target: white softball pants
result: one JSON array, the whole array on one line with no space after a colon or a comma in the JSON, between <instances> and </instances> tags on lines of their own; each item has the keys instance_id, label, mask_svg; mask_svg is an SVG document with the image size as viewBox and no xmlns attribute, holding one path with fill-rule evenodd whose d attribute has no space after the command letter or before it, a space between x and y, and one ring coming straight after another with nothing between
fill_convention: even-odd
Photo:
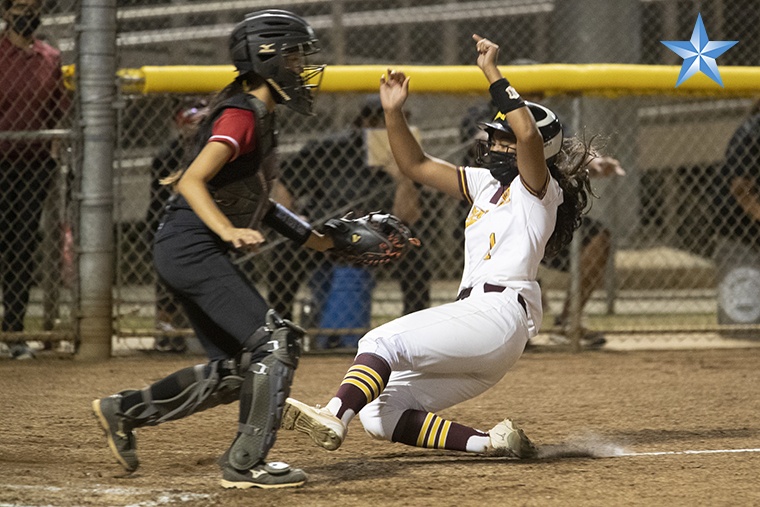
<instances>
[{"instance_id":1,"label":"white softball pants","mask_svg":"<svg viewBox=\"0 0 760 507\"><path fill-rule=\"evenodd\" d=\"M388 384L379 397L361 410L359 416L366 432L377 439L390 440L401 416L408 408L434 413L475 397L495 385L516 362L521 355L529 338L527 318L514 290L485 293L475 288L469 298L403 316L369 332L358 343L358 354L373 353L385 359L391 367L392 371Z\"/></svg>"}]
</instances>

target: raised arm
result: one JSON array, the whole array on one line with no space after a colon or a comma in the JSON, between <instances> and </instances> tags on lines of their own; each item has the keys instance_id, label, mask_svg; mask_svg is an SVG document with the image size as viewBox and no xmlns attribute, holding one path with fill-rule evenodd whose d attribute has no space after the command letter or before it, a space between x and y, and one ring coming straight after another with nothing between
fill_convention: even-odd
<instances>
[{"instance_id":1,"label":"raised arm","mask_svg":"<svg viewBox=\"0 0 760 507\"><path fill-rule=\"evenodd\" d=\"M477 65L482 70L490 85L489 91L494 102L499 109L499 113L505 116L516 137L517 163L521 179L525 185L537 195L543 196L549 179L549 173L544 156L543 140L533 116L516 91L503 76L496 63L498 56L499 46L489 40L475 34L473 36L478 54Z\"/></svg>"},{"instance_id":2,"label":"raised arm","mask_svg":"<svg viewBox=\"0 0 760 507\"><path fill-rule=\"evenodd\" d=\"M462 198L457 175L456 166L448 162L427 155L411 132L402 109L408 96L409 78L402 72L390 70L381 78L380 87L380 96L384 111L388 138L394 158L402 174L414 181L430 186L456 198Z\"/></svg>"}]
</instances>

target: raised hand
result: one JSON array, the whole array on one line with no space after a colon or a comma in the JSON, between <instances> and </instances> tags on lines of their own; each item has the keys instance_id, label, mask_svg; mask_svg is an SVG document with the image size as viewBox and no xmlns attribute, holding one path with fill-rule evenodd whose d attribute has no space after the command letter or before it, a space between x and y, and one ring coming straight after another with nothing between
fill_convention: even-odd
<instances>
[{"instance_id":1,"label":"raised hand","mask_svg":"<svg viewBox=\"0 0 760 507\"><path fill-rule=\"evenodd\" d=\"M409 94L409 85L410 77L408 77L402 72L388 69L387 73L382 76L380 80L380 97L383 109L387 111L396 110L400 110L404 104Z\"/></svg>"},{"instance_id":2,"label":"raised hand","mask_svg":"<svg viewBox=\"0 0 760 507\"><path fill-rule=\"evenodd\" d=\"M477 62L478 67L485 71L489 67L495 67L498 58L499 46L491 41L476 34L471 35L476 44L476 49L478 53Z\"/></svg>"},{"instance_id":3,"label":"raised hand","mask_svg":"<svg viewBox=\"0 0 760 507\"><path fill-rule=\"evenodd\" d=\"M502 78L502 75L497 66L497 61L499 49L498 45L474 33L472 37L476 42L476 48L478 55L476 63L490 83L492 83Z\"/></svg>"}]
</instances>

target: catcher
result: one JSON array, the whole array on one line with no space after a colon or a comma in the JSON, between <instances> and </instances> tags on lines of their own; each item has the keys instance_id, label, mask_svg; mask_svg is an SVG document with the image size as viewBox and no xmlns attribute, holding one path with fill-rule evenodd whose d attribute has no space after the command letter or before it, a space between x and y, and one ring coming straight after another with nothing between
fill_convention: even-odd
<instances>
[{"instance_id":1,"label":"catcher","mask_svg":"<svg viewBox=\"0 0 760 507\"><path fill-rule=\"evenodd\" d=\"M182 369L142 389L130 389L93 401L92 409L106 435L110 451L129 473L139 468L134 429L179 419L215 406L240 401L238 432L220 461L223 488L278 488L299 486L307 480L304 472L279 462L266 463L267 454L274 444L283 409L299 359L303 330L269 310L262 296L228 257L236 249L256 249L264 240L259 228L263 224L300 244L319 251L331 250L357 263L374 265L399 258L409 242L408 231L392 216L376 214L359 220L342 219L331 223L322 234L268 197L276 175L274 160L276 103L300 113L311 113L312 87L306 84L303 75L319 75L323 67L306 67L305 56L319 50L317 36L305 20L287 11L272 9L249 14L234 28L230 40L231 57L240 75L211 102L208 115L198 127L196 154L188 168L168 179L177 192L169 201L154 240L154 264L161 279L182 304L194 330L208 355L208 363Z\"/></svg>"}]
</instances>

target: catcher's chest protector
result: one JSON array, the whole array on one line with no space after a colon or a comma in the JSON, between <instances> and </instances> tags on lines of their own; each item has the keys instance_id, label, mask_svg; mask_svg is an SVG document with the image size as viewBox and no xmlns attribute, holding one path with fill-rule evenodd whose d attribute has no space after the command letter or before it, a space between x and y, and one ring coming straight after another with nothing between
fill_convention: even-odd
<instances>
[{"instance_id":1,"label":"catcher's chest protector","mask_svg":"<svg viewBox=\"0 0 760 507\"><path fill-rule=\"evenodd\" d=\"M278 174L278 167L275 150L276 142L275 114L269 112L260 100L248 94L239 94L222 103L212 114L212 118L217 119L226 108L232 107L252 111L255 119L255 149L250 153L245 154L225 165L209 183L209 187L215 202L219 208L230 220L235 227L256 229L270 204L268 198ZM213 121L206 123L208 131L203 133L206 139L210 138Z\"/></svg>"}]
</instances>

